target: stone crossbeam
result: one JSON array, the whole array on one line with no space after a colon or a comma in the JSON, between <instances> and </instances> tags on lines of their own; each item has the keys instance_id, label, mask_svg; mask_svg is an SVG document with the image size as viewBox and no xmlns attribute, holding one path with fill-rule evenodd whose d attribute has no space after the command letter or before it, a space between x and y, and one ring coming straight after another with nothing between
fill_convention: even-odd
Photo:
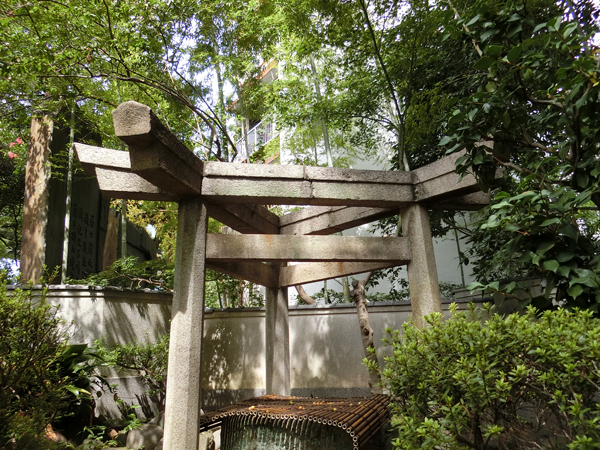
<instances>
[{"instance_id":1,"label":"stone crossbeam","mask_svg":"<svg viewBox=\"0 0 600 450\"><path fill-rule=\"evenodd\" d=\"M321 281L333 278L353 275L407 264L409 261L402 260L400 261L370 262L333 262L311 263L303 263L285 267L280 269L279 283L281 287L286 287Z\"/></svg>"},{"instance_id":2,"label":"stone crossbeam","mask_svg":"<svg viewBox=\"0 0 600 450\"><path fill-rule=\"evenodd\" d=\"M129 146L131 162L131 167L133 171L161 189L180 197L191 196L200 194L203 164L201 160L178 139L157 117L149 107L133 101L121 103L113 113L113 122L116 135Z\"/></svg>"},{"instance_id":3,"label":"stone crossbeam","mask_svg":"<svg viewBox=\"0 0 600 450\"><path fill-rule=\"evenodd\" d=\"M430 164L411 171L412 178L414 185L414 197L416 202L424 202L441 201L481 191L474 176L471 173L464 175L462 180L459 175L455 173L456 165L456 161L466 153L464 151L452 154Z\"/></svg>"},{"instance_id":4,"label":"stone crossbeam","mask_svg":"<svg viewBox=\"0 0 600 450\"><path fill-rule=\"evenodd\" d=\"M411 257L410 246L408 238L394 238L343 236L300 236L278 235L233 235L211 234L207 238L206 257L209 262L218 261L297 261L318 262L347 261L356 262L409 261Z\"/></svg>"},{"instance_id":5,"label":"stone crossbeam","mask_svg":"<svg viewBox=\"0 0 600 450\"><path fill-rule=\"evenodd\" d=\"M202 184L202 196L210 201L263 204L345 206L400 207L414 201L410 172L388 172L303 166L262 165L234 163L211 162L205 163Z\"/></svg>"},{"instance_id":6,"label":"stone crossbeam","mask_svg":"<svg viewBox=\"0 0 600 450\"><path fill-rule=\"evenodd\" d=\"M398 214L398 209L359 207L342 207L314 206L286 214L280 218L280 234L291 235L326 235L338 232L383 218Z\"/></svg>"},{"instance_id":7,"label":"stone crossbeam","mask_svg":"<svg viewBox=\"0 0 600 450\"><path fill-rule=\"evenodd\" d=\"M207 267L218 272L226 274L237 278L268 287L278 287L278 280L277 269L265 263L254 261L246 262L248 261L213 261L207 261Z\"/></svg>"},{"instance_id":8,"label":"stone crossbeam","mask_svg":"<svg viewBox=\"0 0 600 450\"><path fill-rule=\"evenodd\" d=\"M74 147L84 170L88 175L97 177L100 189L104 195L113 198L123 198L136 200L177 201L176 195L164 191L136 173L132 172L130 156L129 152L103 148L79 143L75 143ZM279 230L279 217L269 211L263 205L207 204L208 211L210 216L239 232L244 234L251 233L278 234Z\"/></svg>"}]
</instances>

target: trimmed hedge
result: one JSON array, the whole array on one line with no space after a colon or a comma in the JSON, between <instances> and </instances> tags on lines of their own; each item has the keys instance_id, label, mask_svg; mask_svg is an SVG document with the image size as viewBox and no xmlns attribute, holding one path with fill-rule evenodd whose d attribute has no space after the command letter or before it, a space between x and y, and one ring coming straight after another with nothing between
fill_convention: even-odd
<instances>
[{"instance_id":1,"label":"trimmed hedge","mask_svg":"<svg viewBox=\"0 0 600 450\"><path fill-rule=\"evenodd\" d=\"M419 330L411 324L404 325L404 333L392 332L388 342L392 347L394 355L388 358L383 381L393 398L394 416L392 423L399 434L393 445L402 449L521 449L558 448L585 449L600 448L600 320L593 318L591 312L559 310L540 313L530 307L523 315L513 314L504 317L487 311L485 321L472 307L470 312L460 314L454 306L451 317L445 321L440 313L427 317L428 327Z\"/></svg>"}]
</instances>

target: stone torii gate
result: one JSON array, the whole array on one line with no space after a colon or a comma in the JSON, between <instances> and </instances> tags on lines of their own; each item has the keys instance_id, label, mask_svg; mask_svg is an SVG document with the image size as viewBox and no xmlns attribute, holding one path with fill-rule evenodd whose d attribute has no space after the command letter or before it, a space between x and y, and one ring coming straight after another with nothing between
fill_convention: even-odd
<instances>
[{"instance_id":1,"label":"stone torii gate","mask_svg":"<svg viewBox=\"0 0 600 450\"><path fill-rule=\"evenodd\" d=\"M419 327L425 315L442 309L427 208L454 210L476 210L489 203L489 196L480 192L474 177L469 175L460 180L454 169L458 153L411 172L393 172L298 166L240 164L201 161L163 125L149 107L135 102L125 102L113 112L115 134L129 146L129 152L75 144L79 159L87 173L96 175L101 191L108 197L142 200L177 201L179 206L174 288L167 382L164 447L171 450L197 450L198 440L205 273L207 267L266 287L266 393L290 395L290 368L287 287L337 277L407 264L413 319ZM336 236L331 234L398 213L402 219L402 237L374 237ZM242 234L206 234L209 215ZM306 205L310 207L278 217L262 205ZM290 261L305 262L294 266L285 265Z\"/></svg>"}]
</instances>

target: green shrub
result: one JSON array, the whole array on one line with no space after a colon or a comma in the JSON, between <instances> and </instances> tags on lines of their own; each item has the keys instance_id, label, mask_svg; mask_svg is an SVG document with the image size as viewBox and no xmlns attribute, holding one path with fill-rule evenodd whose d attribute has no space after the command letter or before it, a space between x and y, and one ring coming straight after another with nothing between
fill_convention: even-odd
<instances>
[{"instance_id":1,"label":"green shrub","mask_svg":"<svg viewBox=\"0 0 600 450\"><path fill-rule=\"evenodd\" d=\"M427 318L428 328L418 330L411 324L404 325L404 334L394 331L388 341L393 350L384 372L384 382L393 398L394 412L393 425L397 431L396 448L463 449L493 449L552 448L587 449L600 448L600 320L593 318L591 312L558 310L539 313L531 307L522 315L513 314L504 317L491 313L488 307L486 320L482 320L473 308L467 313L458 313L454 304L451 317L445 322L439 313Z\"/></svg>"},{"instance_id":2,"label":"green shrub","mask_svg":"<svg viewBox=\"0 0 600 450\"><path fill-rule=\"evenodd\" d=\"M46 304L46 290L39 296L34 296L30 289L17 289L9 294L6 288L6 278L0 272L0 448L48 448L52 445L43 438L45 428L49 423L76 411L76 407L86 400L91 400L91 396L86 389L89 383L88 373L79 357L86 351L80 346L69 346L66 337L66 328L57 314L57 308Z\"/></svg>"},{"instance_id":3,"label":"green shrub","mask_svg":"<svg viewBox=\"0 0 600 450\"><path fill-rule=\"evenodd\" d=\"M111 286L131 289L148 288L155 290L173 292L174 272L174 265L163 259L157 259L141 262L134 256L129 256L124 258L118 259L104 271L94 274L89 275L86 279L76 280L69 280L70 283L77 284L86 284L92 286Z\"/></svg>"},{"instance_id":4,"label":"green shrub","mask_svg":"<svg viewBox=\"0 0 600 450\"><path fill-rule=\"evenodd\" d=\"M136 342L130 344L118 345L112 348L107 348L102 339L96 342L96 346L99 354L105 364L121 370L130 370L136 372L147 389L146 393L151 401L156 407L158 411L163 411L166 391L166 382L169 342L169 335L164 335L155 343L150 343L144 344ZM152 412L144 410L145 415L149 416Z\"/></svg>"}]
</instances>

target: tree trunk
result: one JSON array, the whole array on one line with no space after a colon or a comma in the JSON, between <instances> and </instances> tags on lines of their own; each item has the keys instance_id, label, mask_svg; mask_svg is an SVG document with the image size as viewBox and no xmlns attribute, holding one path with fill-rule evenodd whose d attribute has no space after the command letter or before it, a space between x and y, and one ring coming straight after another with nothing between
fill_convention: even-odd
<instances>
[{"instance_id":1,"label":"tree trunk","mask_svg":"<svg viewBox=\"0 0 600 450\"><path fill-rule=\"evenodd\" d=\"M352 282L353 290L351 294L355 301L356 305L364 351L366 360L377 368L369 372L369 385L373 395L382 393L381 380L381 376L376 355L373 337L374 333L370 324L366 301L365 286L373 273L369 273L363 281L355 280Z\"/></svg>"},{"instance_id":2,"label":"tree trunk","mask_svg":"<svg viewBox=\"0 0 600 450\"><path fill-rule=\"evenodd\" d=\"M321 118L321 123L326 153L327 163L328 167L333 167L333 162L331 152L329 137L328 131L327 124L324 118ZM322 98L321 94L320 85L316 68L312 54L309 58L315 86L317 101L321 102ZM318 164L318 161L315 162Z\"/></svg>"},{"instance_id":3,"label":"tree trunk","mask_svg":"<svg viewBox=\"0 0 600 450\"><path fill-rule=\"evenodd\" d=\"M75 104L74 102L71 108L70 129L68 163L66 189L64 229L63 242L63 251L61 271L61 284L66 284L67 280L67 270L69 251L70 226L71 208L72 186L72 179L74 151L73 144L74 144L75 122Z\"/></svg>"},{"instance_id":4,"label":"tree trunk","mask_svg":"<svg viewBox=\"0 0 600 450\"><path fill-rule=\"evenodd\" d=\"M43 267L45 260L45 244L48 212L49 185L51 173L50 156L54 122L49 116L33 117L31 124L31 137L26 168L25 185L25 193L23 211L23 226L21 248L21 271L22 277L21 282L38 282L43 274Z\"/></svg>"},{"instance_id":5,"label":"tree trunk","mask_svg":"<svg viewBox=\"0 0 600 450\"><path fill-rule=\"evenodd\" d=\"M316 301L311 297L307 294L302 285L296 285L295 287L298 293L302 300L305 304L316 304Z\"/></svg>"}]
</instances>

